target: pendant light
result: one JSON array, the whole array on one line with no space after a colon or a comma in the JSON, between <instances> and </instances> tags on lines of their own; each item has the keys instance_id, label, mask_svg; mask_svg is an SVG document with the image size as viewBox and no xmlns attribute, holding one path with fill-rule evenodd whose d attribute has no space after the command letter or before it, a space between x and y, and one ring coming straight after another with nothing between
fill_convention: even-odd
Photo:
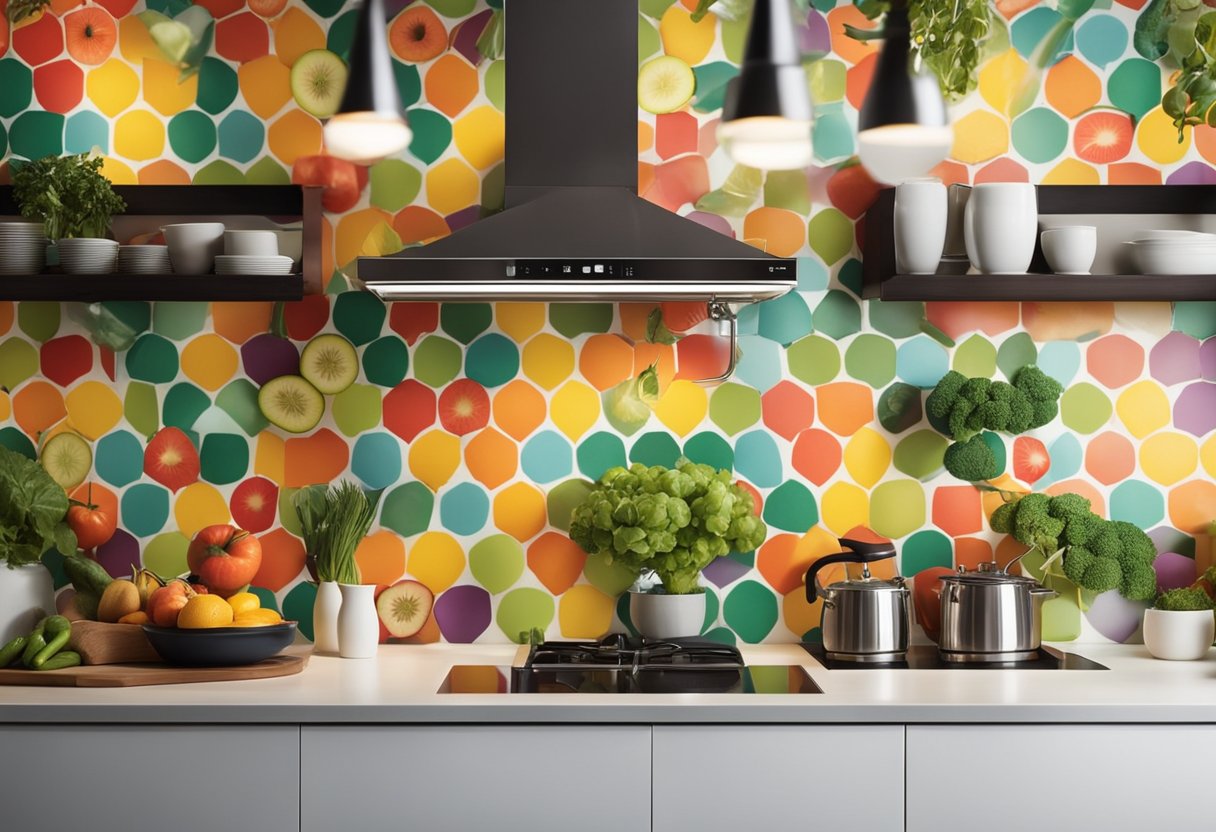
<instances>
[{"instance_id":1,"label":"pendant light","mask_svg":"<svg viewBox=\"0 0 1216 832\"><path fill-rule=\"evenodd\" d=\"M789 170L809 167L813 157L811 130L812 114L807 78L802 65L789 0L756 0L748 34L740 74L729 82L717 139L736 163L764 170Z\"/></svg>"},{"instance_id":2,"label":"pendant light","mask_svg":"<svg viewBox=\"0 0 1216 832\"><path fill-rule=\"evenodd\" d=\"M872 81L859 114L859 154L861 162L874 179L885 184L894 185L911 178L924 177L949 155L953 140L948 114L936 77L920 61L912 62L910 41L910 27L906 0L894 0L884 22L885 36Z\"/></svg>"},{"instance_id":3,"label":"pendant light","mask_svg":"<svg viewBox=\"0 0 1216 832\"><path fill-rule=\"evenodd\" d=\"M326 147L330 155L360 164L371 164L398 153L410 144L412 134L403 116L388 47L383 0L364 0L359 16L350 53L350 68L346 87L337 113L326 122L323 133Z\"/></svg>"}]
</instances>

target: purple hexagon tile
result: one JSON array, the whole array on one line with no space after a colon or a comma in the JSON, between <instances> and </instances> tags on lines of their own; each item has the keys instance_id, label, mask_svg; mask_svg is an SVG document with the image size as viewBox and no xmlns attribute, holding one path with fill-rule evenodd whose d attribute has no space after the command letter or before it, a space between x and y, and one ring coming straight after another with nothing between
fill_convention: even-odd
<instances>
[{"instance_id":1,"label":"purple hexagon tile","mask_svg":"<svg viewBox=\"0 0 1216 832\"><path fill-rule=\"evenodd\" d=\"M718 215L700 211L694 211L685 216L685 218L724 235L732 238L736 237L733 229L726 218Z\"/></svg>"},{"instance_id":2,"label":"purple hexagon tile","mask_svg":"<svg viewBox=\"0 0 1216 832\"><path fill-rule=\"evenodd\" d=\"M261 385L279 376L297 374L299 370L299 354L295 345L289 340L267 333L262 333L251 338L240 347L242 361L246 374L255 384Z\"/></svg>"},{"instance_id":3,"label":"purple hexagon tile","mask_svg":"<svg viewBox=\"0 0 1216 832\"><path fill-rule=\"evenodd\" d=\"M704 578L719 588L723 588L736 581L751 570L748 566L731 557L721 557L711 562L703 571Z\"/></svg>"},{"instance_id":4,"label":"purple hexagon tile","mask_svg":"<svg viewBox=\"0 0 1216 832\"><path fill-rule=\"evenodd\" d=\"M818 52L825 53L831 51L831 37L830 30L827 20L819 11L812 9L808 14L805 27L798 27L798 34L801 50L803 54Z\"/></svg>"},{"instance_id":5,"label":"purple hexagon tile","mask_svg":"<svg viewBox=\"0 0 1216 832\"><path fill-rule=\"evenodd\" d=\"M1158 556L1153 565L1157 575L1159 589L1164 590L1188 586L1197 578L1197 567L1194 559L1174 552L1164 552Z\"/></svg>"},{"instance_id":6,"label":"purple hexagon tile","mask_svg":"<svg viewBox=\"0 0 1216 832\"><path fill-rule=\"evenodd\" d=\"M1201 438L1216 428L1216 384L1208 382L1197 382L1186 387L1179 396L1174 406L1174 426Z\"/></svg>"},{"instance_id":7,"label":"purple hexagon tile","mask_svg":"<svg viewBox=\"0 0 1216 832\"><path fill-rule=\"evenodd\" d=\"M1098 594L1086 615L1087 620L1101 635L1118 643L1127 642L1139 629L1146 604L1127 600L1114 591Z\"/></svg>"},{"instance_id":8,"label":"purple hexagon tile","mask_svg":"<svg viewBox=\"0 0 1216 832\"><path fill-rule=\"evenodd\" d=\"M1216 184L1216 172L1206 162L1192 161L1170 174L1166 180L1166 185L1183 185Z\"/></svg>"},{"instance_id":9,"label":"purple hexagon tile","mask_svg":"<svg viewBox=\"0 0 1216 832\"><path fill-rule=\"evenodd\" d=\"M1150 351L1149 366L1151 376L1165 385L1170 385L1201 378L1200 341L1184 333L1173 331L1160 340Z\"/></svg>"},{"instance_id":10,"label":"purple hexagon tile","mask_svg":"<svg viewBox=\"0 0 1216 832\"><path fill-rule=\"evenodd\" d=\"M1159 526L1146 532L1159 553L1173 552L1193 559L1195 552L1195 542L1194 538L1181 531L1169 526Z\"/></svg>"},{"instance_id":11,"label":"purple hexagon tile","mask_svg":"<svg viewBox=\"0 0 1216 832\"><path fill-rule=\"evenodd\" d=\"M1200 348L1200 369L1202 377L1206 380L1212 381L1216 381L1216 338L1209 338L1203 342Z\"/></svg>"},{"instance_id":12,"label":"purple hexagon tile","mask_svg":"<svg viewBox=\"0 0 1216 832\"><path fill-rule=\"evenodd\" d=\"M489 594L482 588L470 585L452 587L440 595L435 604L434 614L444 639L453 643L471 643L487 629L491 621L491 607Z\"/></svg>"}]
</instances>

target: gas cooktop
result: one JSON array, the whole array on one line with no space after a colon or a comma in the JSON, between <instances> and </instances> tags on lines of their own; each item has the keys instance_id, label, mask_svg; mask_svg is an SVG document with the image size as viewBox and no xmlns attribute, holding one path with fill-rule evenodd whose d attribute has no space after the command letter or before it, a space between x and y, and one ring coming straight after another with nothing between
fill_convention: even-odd
<instances>
[{"instance_id":1,"label":"gas cooktop","mask_svg":"<svg viewBox=\"0 0 1216 832\"><path fill-rule=\"evenodd\" d=\"M440 689L440 693L588 693L611 694L655 693L822 693L802 667L794 665L748 666L736 647L698 638L661 640L637 639L618 634L596 641L547 641L532 645L523 664L511 667L481 666L454 666Z\"/></svg>"},{"instance_id":2,"label":"gas cooktop","mask_svg":"<svg viewBox=\"0 0 1216 832\"><path fill-rule=\"evenodd\" d=\"M936 645L914 645L908 648L906 661L878 663L852 662L828 658L822 643L802 643L802 647L828 670L893 669L973 669L1064 670L1108 670L1105 666L1077 654L1058 650L1047 646L1040 647L1036 658L1022 661L958 663L943 660Z\"/></svg>"}]
</instances>

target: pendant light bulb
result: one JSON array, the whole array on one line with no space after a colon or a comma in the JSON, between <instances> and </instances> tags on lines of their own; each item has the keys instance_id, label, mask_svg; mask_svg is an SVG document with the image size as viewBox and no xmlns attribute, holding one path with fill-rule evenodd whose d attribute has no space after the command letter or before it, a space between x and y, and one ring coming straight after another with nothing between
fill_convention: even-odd
<instances>
[{"instance_id":1,"label":"pendant light bulb","mask_svg":"<svg viewBox=\"0 0 1216 832\"><path fill-rule=\"evenodd\" d=\"M409 145L413 137L403 115L388 47L383 0L365 0L360 12L350 53L350 65L346 87L338 110L325 124L323 132L326 148L330 155L359 164L369 165L399 153Z\"/></svg>"},{"instance_id":2,"label":"pendant light bulb","mask_svg":"<svg viewBox=\"0 0 1216 832\"><path fill-rule=\"evenodd\" d=\"M811 107L806 76L802 66L789 0L756 0L750 25L740 74L729 83L717 140L736 163L764 170L788 170L808 167L813 159Z\"/></svg>"}]
</instances>

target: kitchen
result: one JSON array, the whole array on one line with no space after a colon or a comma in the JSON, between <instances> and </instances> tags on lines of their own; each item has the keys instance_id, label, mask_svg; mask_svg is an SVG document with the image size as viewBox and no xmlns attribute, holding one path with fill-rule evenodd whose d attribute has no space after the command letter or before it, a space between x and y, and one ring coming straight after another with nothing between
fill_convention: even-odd
<instances>
[{"instance_id":1,"label":"kitchen","mask_svg":"<svg viewBox=\"0 0 1216 832\"><path fill-rule=\"evenodd\" d=\"M826 823L869 829L1133 828L1208 817L1178 786L1198 783L1213 722L1211 523L1216 519L1216 305L1209 42L1216 13L1170 0L870 3L832 0L503 0L9 0L0 69L6 184L0 187L0 561L0 682L0 770L11 783L59 771L71 800L6 804L2 829L143 828L170 814L178 828L561 828L681 830ZM1131 762L1140 788L1095 801L1085 793L1124 780Z\"/></svg>"}]
</instances>

